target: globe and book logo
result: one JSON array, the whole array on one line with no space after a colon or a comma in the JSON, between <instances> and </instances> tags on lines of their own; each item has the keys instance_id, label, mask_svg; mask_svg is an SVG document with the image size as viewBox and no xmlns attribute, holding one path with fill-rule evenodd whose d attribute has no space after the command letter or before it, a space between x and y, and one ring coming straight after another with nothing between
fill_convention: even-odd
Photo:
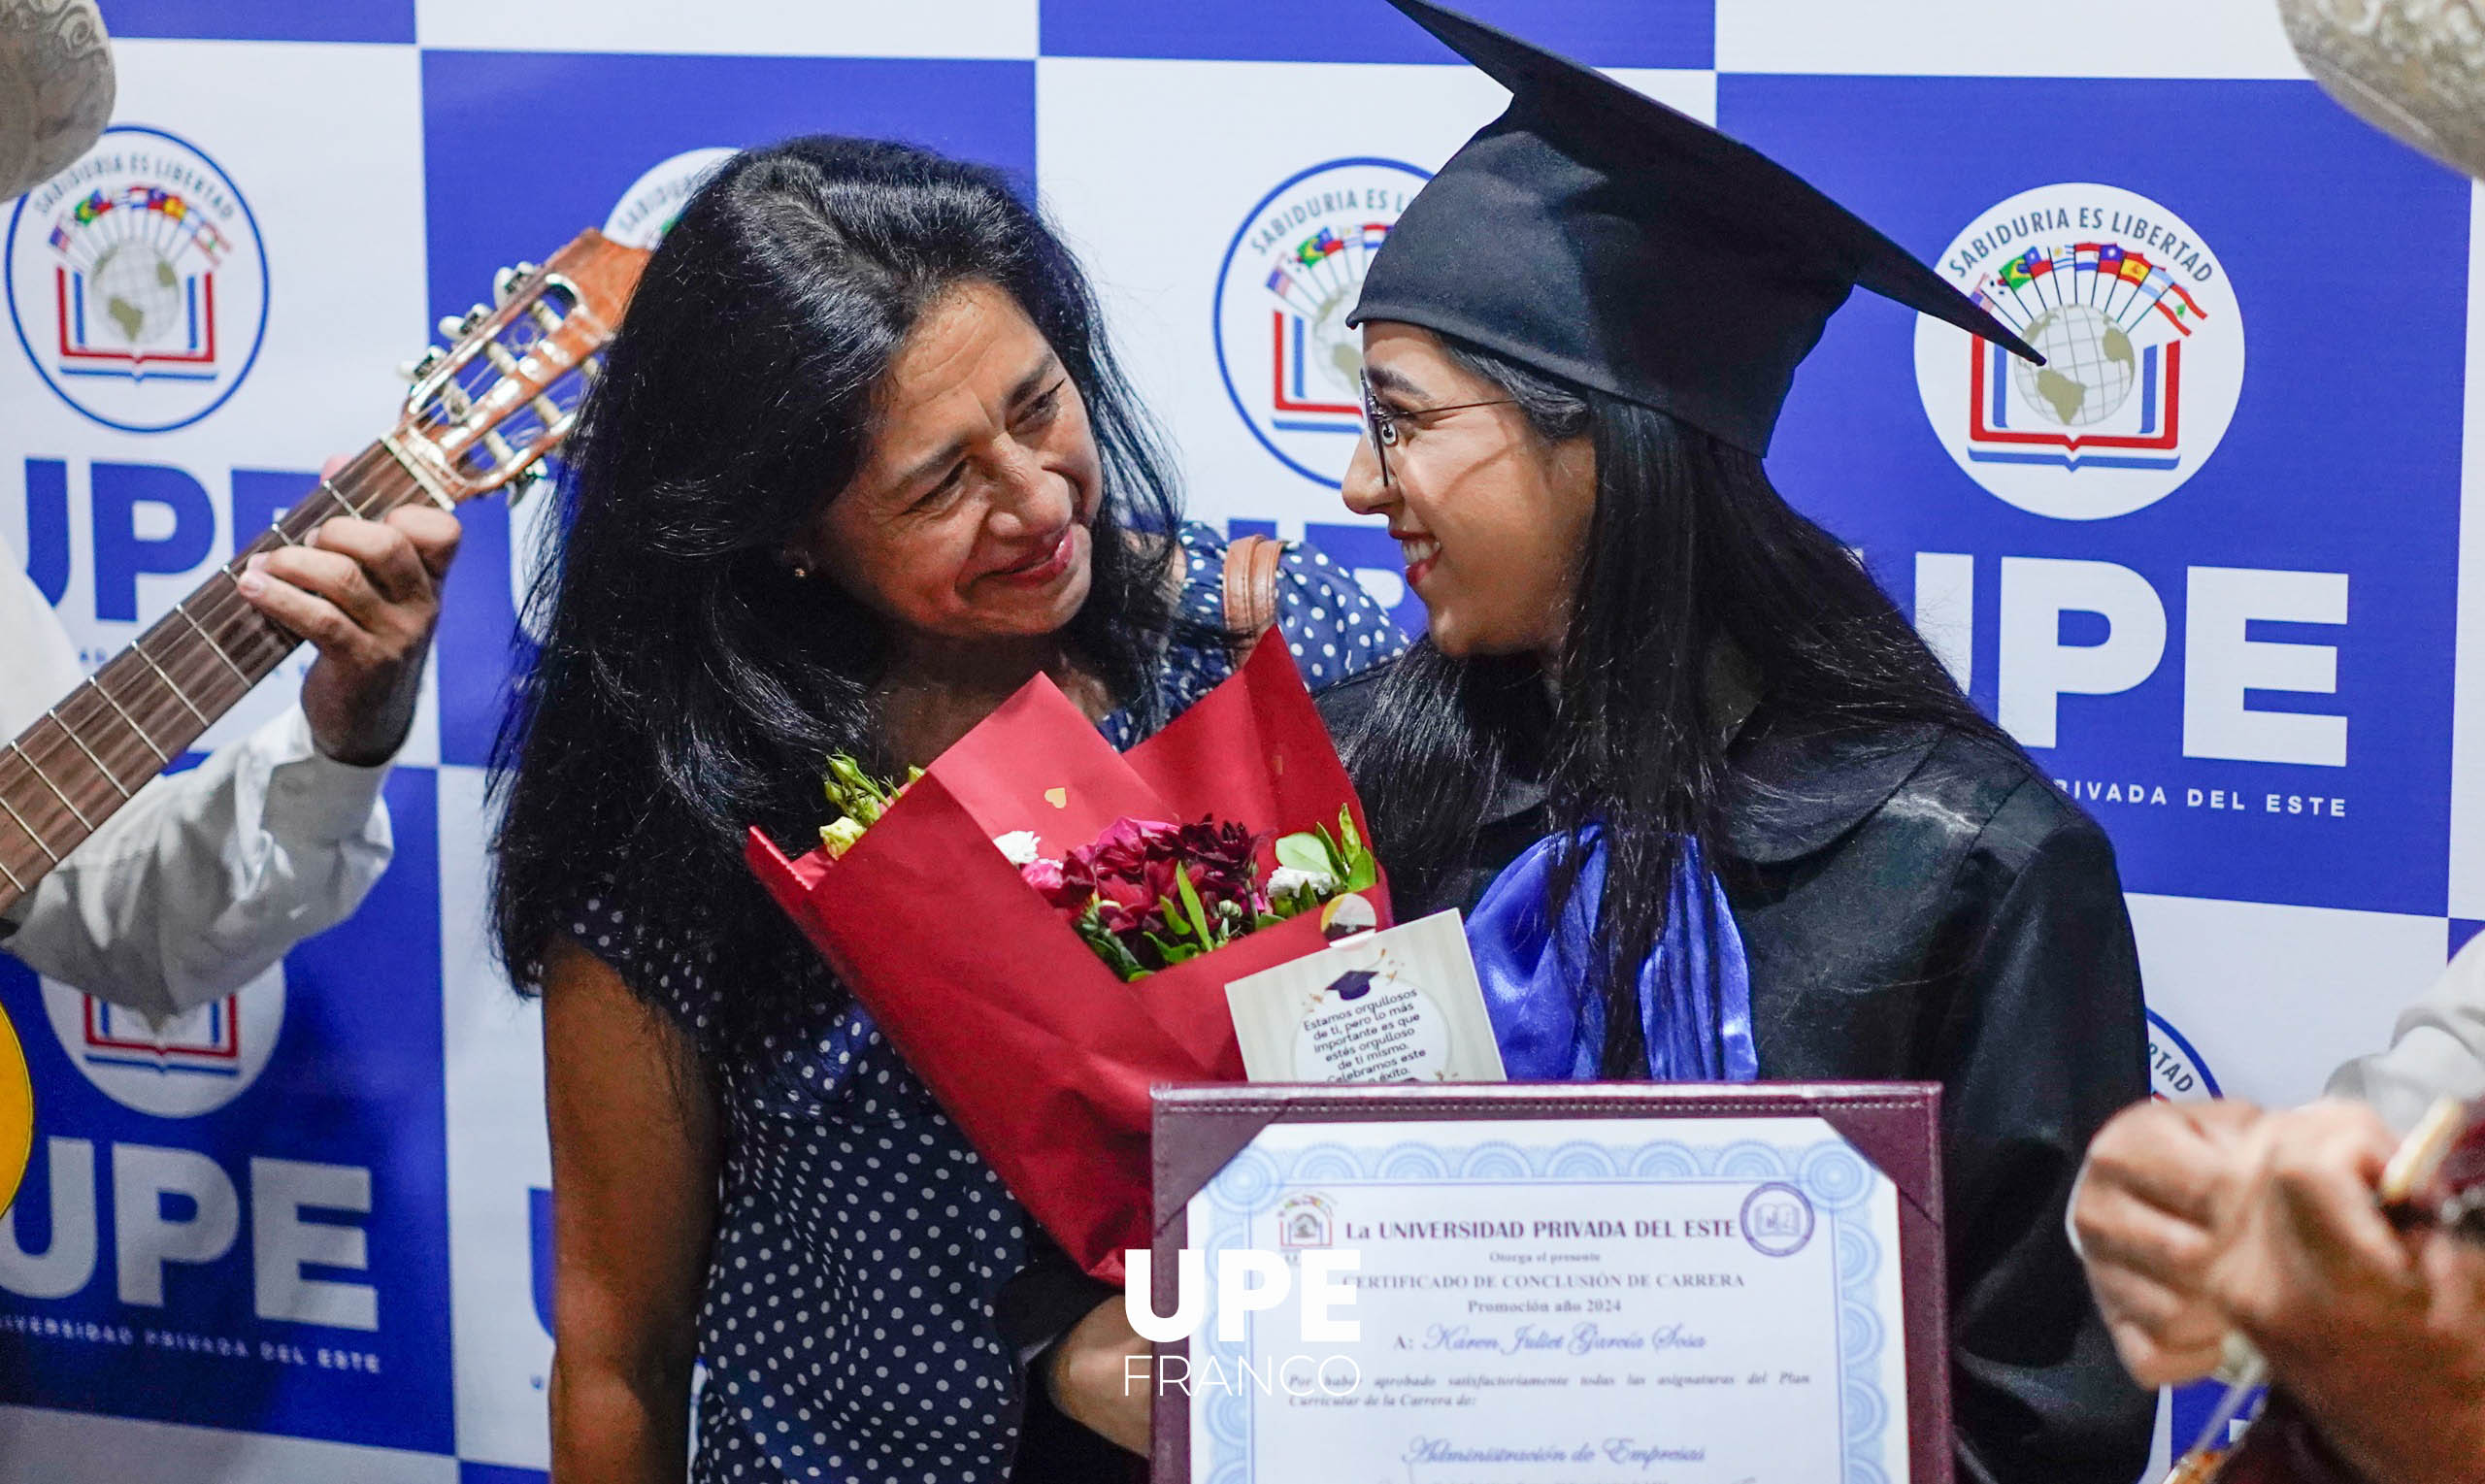
<instances>
[{"instance_id":1,"label":"globe and book logo","mask_svg":"<svg viewBox=\"0 0 2485 1484\"><path fill-rule=\"evenodd\" d=\"M136 125L111 127L81 160L20 200L11 217L1 277L16 336L41 378L69 405L102 425L130 432L164 432L197 421L224 404L251 370L265 334L269 293L268 268L257 224L242 193L220 167L188 142L162 130Z\"/></svg>"},{"instance_id":2,"label":"globe and book logo","mask_svg":"<svg viewBox=\"0 0 2485 1484\"><path fill-rule=\"evenodd\" d=\"M224 1106L249 1088L266 1067L282 1027L286 1006L285 971L279 963L232 994L162 1020L153 1020L46 977L41 983L47 1017L68 1057L90 1083L117 1103L146 1114L176 1118L197 1116Z\"/></svg>"},{"instance_id":3,"label":"globe and book logo","mask_svg":"<svg viewBox=\"0 0 2485 1484\"><path fill-rule=\"evenodd\" d=\"M1334 1202L1325 1193L1306 1192L1289 1197L1278 1208L1277 1223L1280 1247L1289 1249L1329 1247L1335 1243L1336 1210Z\"/></svg>"},{"instance_id":4,"label":"globe and book logo","mask_svg":"<svg viewBox=\"0 0 2485 1484\"><path fill-rule=\"evenodd\" d=\"M2135 192L2100 183L2062 183L2020 192L1976 217L1947 247L1937 264L1948 279L2047 358L2040 368L1928 315L1917 322L1915 356L1919 392L1936 432L1961 468L1995 496L2035 514L2071 520L2108 519L2145 508L2179 488L2206 461L2226 433L2238 400L2244 365L2244 331L2232 286L2211 247L2173 212Z\"/></svg>"},{"instance_id":5,"label":"globe and book logo","mask_svg":"<svg viewBox=\"0 0 2485 1484\"><path fill-rule=\"evenodd\" d=\"M1339 488L1360 434L1360 335L1344 321L1359 299L1364 276L1405 206L1430 176L1409 164L1368 156L1319 163L1285 179L1249 208L1227 249L1215 284L1212 320L1218 372L1230 401L1257 440L1288 469L1327 488Z\"/></svg>"}]
</instances>

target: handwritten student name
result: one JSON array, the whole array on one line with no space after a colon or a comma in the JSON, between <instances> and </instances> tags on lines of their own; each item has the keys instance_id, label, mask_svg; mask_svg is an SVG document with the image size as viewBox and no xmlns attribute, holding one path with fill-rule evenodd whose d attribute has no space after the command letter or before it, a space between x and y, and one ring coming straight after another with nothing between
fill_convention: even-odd
<instances>
[{"instance_id":1,"label":"handwritten student name","mask_svg":"<svg viewBox=\"0 0 2485 1484\"><path fill-rule=\"evenodd\" d=\"M1442 1351L1490 1351L1507 1356L1527 1353L1556 1353L1576 1357L1615 1351L1644 1353L1706 1348L1708 1339L1676 1322L1643 1331L1609 1331L1593 1322L1582 1322L1566 1331L1526 1323L1507 1332L1497 1332L1465 1325L1432 1325L1427 1328L1421 1349Z\"/></svg>"}]
</instances>

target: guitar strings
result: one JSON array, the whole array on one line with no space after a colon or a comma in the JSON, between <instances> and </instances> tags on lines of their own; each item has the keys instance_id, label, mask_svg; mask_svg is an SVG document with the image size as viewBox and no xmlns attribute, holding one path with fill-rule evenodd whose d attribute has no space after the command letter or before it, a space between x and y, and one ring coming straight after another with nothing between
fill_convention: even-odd
<instances>
[{"instance_id":1,"label":"guitar strings","mask_svg":"<svg viewBox=\"0 0 2485 1484\"><path fill-rule=\"evenodd\" d=\"M278 518L276 529L238 543L236 552L204 586L188 595L17 738L0 747L0 795L16 801L0 833L24 836L49 863L83 841L99 820L174 759L299 646L301 642L242 598L234 581L255 552L305 542L318 525L348 509L373 520L424 496L422 490L385 448L374 443ZM15 856L29 867L37 863L20 850ZM16 883L13 870L0 882Z\"/></svg>"}]
</instances>

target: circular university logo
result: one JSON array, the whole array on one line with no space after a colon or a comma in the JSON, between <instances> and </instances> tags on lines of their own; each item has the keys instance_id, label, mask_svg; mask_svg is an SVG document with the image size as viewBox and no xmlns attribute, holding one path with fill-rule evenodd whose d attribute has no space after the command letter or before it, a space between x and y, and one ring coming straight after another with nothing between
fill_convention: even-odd
<instances>
[{"instance_id":1,"label":"circular university logo","mask_svg":"<svg viewBox=\"0 0 2485 1484\"><path fill-rule=\"evenodd\" d=\"M48 1018L66 1054L91 1083L115 1101L139 1111L162 1117L190 1117L219 1109L248 1089L266 1066L283 1022L286 993L283 968L280 963L233 995L158 1023L47 978L41 981Z\"/></svg>"},{"instance_id":2,"label":"circular university logo","mask_svg":"<svg viewBox=\"0 0 2485 1484\"><path fill-rule=\"evenodd\" d=\"M1334 1243L1335 1204L1324 1193L1307 1192L1288 1197L1279 1206L1276 1217L1280 1246L1284 1248L1329 1247Z\"/></svg>"},{"instance_id":3,"label":"circular university logo","mask_svg":"<svg viewBox=\"0 0 2485 1484\"><path fill-rule=\"evenodd\" d=\"M259 228L240 191L212 158L166 131L135 125L110 127L81 160L23 198L11 215L1 275L17 338L44 380L71 407L109 428L156 433L194 423L220 407L248 374L264 338L270 288Z\"/></svg>"},{"instance_id":4,"label":"circular university logo","mask_svg":"<svg viewBox=\"0 0 2485 1484\"><path fill-rule=\"evenodd\" d=\"M1914 355L1920 395L1936 432L1961 468L1996 497L2034 514L2071 520L2108 519L2150 506L2182 485L2214 452L2236 412L2244 367L2244 332L2231 282L2209 246L2171 211L2131 191L2098 183L2060 183L2014 194L1969 224L1938 260L1942 274L2047 357L2040 369L1929 315L1918 319Z\"/></svg>"},{"instance_id":5,"label":"circular university logo","mask_svg":"<svg viewBox=\"0 0 2485 1484\"><path fill-rule=\"evenodd\" d=\"M1359 333L1345 325L1370 263L1408 200L1430 178L1413 166L1379 158L1348 158L1312 166L1280 182L1246 213L1220 264L1214 296L1213 331L1218 369L1230 401L1260 443L1289 469L1330 489L1339 487L1360 433L1358 379L1361 368Z\"/></svg>"},{"instance_id":6,"label":"circular university logo","mask_svg":"<svg viewBox=\"0 0 2485 1484\"><path fill-rule=\"evenodd\" d=\"M1810 1201L1794 1185L1773 1181L1760 1185L1748 1195L1741 1208L1742 1230L1748 1244L1764 1255L1775 1257L1791 1256L1806 1246L1814 1232L1816 1217Z\"/></svg>"},{"instance_id":7,"label":"circular university logo","mask_svg":"<svg viewBox=\"0 0 2485 1484\"><path fill-rule=\"evenodd\" d=\"M2193 1044L2152 1008L2146 1012L2152 1096L2159 1101L2187 1100L2222 1097L2221 1088Z\"/></svg>"},{"instance_id":8,"label":"circular university logo","mask_svg":"<svg viewBox=\"0 0 2485 1484\"><path fill-rule=\"evenodd\" d=\"M739 151L728 148L711 147L679 152L650 167L629 185L610 214L602 229L607 237L626 246L652 248L678 217L682 208L716 167Z\"/></svg>"}]
</instances>

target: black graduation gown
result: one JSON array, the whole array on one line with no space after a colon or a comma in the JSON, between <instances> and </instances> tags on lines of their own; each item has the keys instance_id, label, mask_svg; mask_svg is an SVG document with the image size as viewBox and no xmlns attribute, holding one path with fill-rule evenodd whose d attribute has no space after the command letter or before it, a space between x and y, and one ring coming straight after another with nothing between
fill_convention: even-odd
<instances>
[{"instance_id":1,"label":"black graduation gown","mask_svg":"<svg viewBox=\"0 0 2485 1484\"><path fill-rule=\"evenodd\" d=\"M1748 955L1760 1075L1771 1080L1933 1080L1942 1083L1956 1457L1961 1480L1997 1484L2133 1484L2148 1460L2155 1402L2123 1372L2065 1232L2066 1205L2087 1143L2112 1112L2148 1095L2145 1027L2135 944L2110 845L2102 830L2007 747L1932 725L1841 742L1786 740L1753 725L1732 750L1737 787L1724 839L1711 854ZM1392 882L1400 920L1452 906L1470 909L1503 866L1549 831L1541 788L1512 783L1491 804L1474 855L1449 864L1430 900L1411 900ZM1378 671L1327 689L1318 704L1342 748L1371 707ZM1375 842L1385 868L1405 874L1384 838Z\"/></svg>"}]
</instances>

